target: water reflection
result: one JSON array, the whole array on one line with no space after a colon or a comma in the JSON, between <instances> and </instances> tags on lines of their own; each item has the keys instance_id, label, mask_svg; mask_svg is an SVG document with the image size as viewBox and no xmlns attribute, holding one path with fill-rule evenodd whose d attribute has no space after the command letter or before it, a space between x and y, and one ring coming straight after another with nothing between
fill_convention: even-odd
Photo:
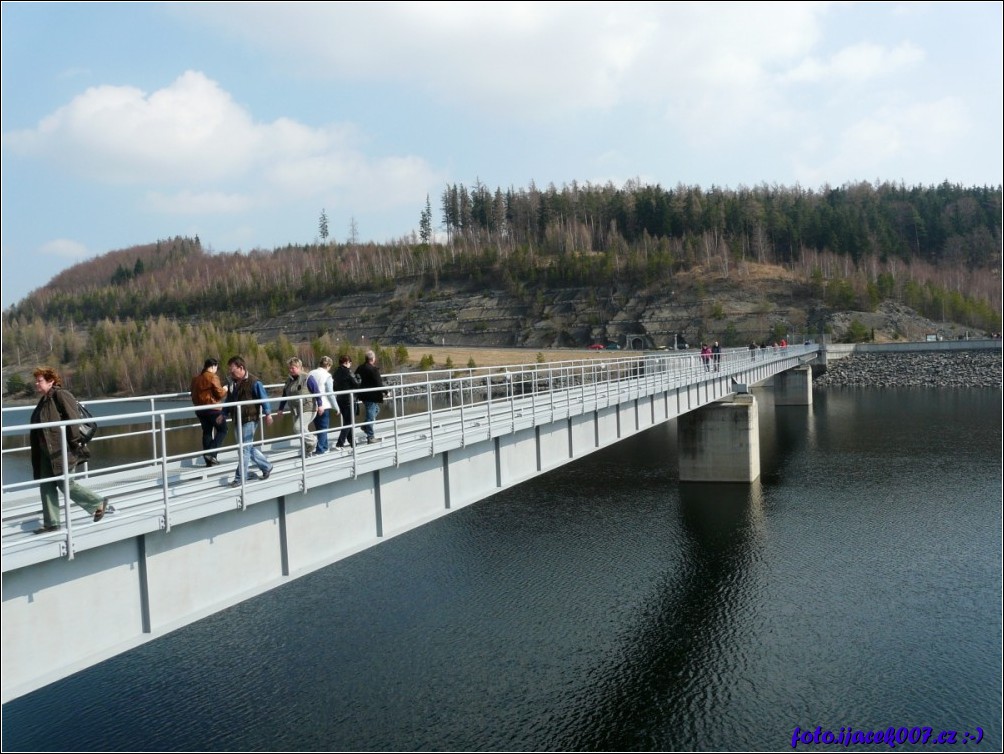
<instances>
[{"instance_id":1,"label":"water reflection","mask_svg":"<svg viewBox=\"0 0 1004 754\"><path fill-rule=\"evenodd\" d=\"M647 604L644 621L625 631L624 666L608 669L612 676L622 679L613 694L608 694L594 711L588 739L579 734L561 742L560 748L599 750L667 750L692 748L695 740L707 742L707 748L717 748L715 726L706 721L723 719L737 690L724 685L708 686L708 677L720 677L745 661L735 656L737 635L752 628L745 624L743 606L750 602L749 579L759 555L757 543L762 522L762 489L759 481L749 484L679 483L678 521L686 537L679 572L665 577Z\"/></svg>"}]
</instances>

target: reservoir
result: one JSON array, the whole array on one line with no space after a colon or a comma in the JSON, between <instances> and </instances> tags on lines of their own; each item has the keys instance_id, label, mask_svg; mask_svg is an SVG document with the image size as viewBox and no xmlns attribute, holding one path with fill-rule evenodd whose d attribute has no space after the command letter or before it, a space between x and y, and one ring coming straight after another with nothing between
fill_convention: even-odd
<instances>
[{"instance_id":1,"label":"reservoir","mask_svg":"<svg viewBox=\"0 0 1004 754\"><path fill-rule=\"evenodd\" d=\"M812 407L774 407L769 390L754 390L759 406L762 477L753 484L680 484L676 466L676 421L668 422L2 706L3 750L517 750L791 750L794 731L888 731L955 731L957 743L937 749L999 751L1002 744L1002 395L995 389L816 389ZM892 750L888 745L799 743L796 750ZM103 630L81 614L78 641ZM922 743L904 743L897 750L927 749Z\"/></svg>"}]
</instances>

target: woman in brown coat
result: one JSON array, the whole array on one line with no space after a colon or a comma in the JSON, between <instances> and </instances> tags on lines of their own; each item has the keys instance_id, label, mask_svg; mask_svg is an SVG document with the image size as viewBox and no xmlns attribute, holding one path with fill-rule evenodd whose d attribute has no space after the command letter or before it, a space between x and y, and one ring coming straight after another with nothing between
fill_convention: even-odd
<instances>
[{"instance_id":1,"label":"woman in brown coat","mask_svg":"<svg viewBox=\"0 0 1004 754\"><path fill-rule=\"evenodd\" d=\"M62 477L65 469L72 473L78 465L90 456L85 444L79 443L79 425L66 426L67 455L63 458L61 430L58 426L32 429L30 435L32 468L34 479L47 479L39 485L43 509L43 527L34 531L36 535L60 529L60 509L58 492L63 482L53 477ZM70 392L62 388L58 374L51 367L39 367L34 370L35 386L41 398L31 416L31 423L36 424L80 419L79 403ZM107 499L71 480L69 484L70 498L92 515L95 522L100 521L108 508Z\"/></svg>"}]
</instances>

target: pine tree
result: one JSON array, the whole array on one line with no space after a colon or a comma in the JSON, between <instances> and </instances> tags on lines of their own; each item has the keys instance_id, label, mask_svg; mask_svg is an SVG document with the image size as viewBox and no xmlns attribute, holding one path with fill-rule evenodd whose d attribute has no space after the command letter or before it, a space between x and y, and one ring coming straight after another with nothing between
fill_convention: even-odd
<instances>
[{"instance_id":1,"label":"pine tree","mask_svg":"<svg viewBox=\"0 0 1004 754\"><path fill-rule=\"evenodd\" d=\"M432 219L430 199L427 193L425 209L421 212L420 223L420 239L423 244L427 244L431 243L432 237Z\"/></svg>"},{"instance_id":2,"label":"pine tree","mask_svg":"<svg viewBox=\"0 0 1004 754\"><path fill-rule=\"evenodd\" d=\"M319 235L322 242L326 244L329 236L329 231L328 218L324 209L322 207L322 210L319 221Z\"/></svg>"}]
</instances>

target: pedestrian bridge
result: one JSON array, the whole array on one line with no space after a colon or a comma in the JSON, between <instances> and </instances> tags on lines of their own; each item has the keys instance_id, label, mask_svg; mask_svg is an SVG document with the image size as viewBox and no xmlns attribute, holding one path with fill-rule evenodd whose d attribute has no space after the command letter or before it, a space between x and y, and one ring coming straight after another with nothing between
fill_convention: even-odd
<instances>
[{"instance_id":1,"label":"pedestrian bridge","mask_svg":"<svg viewBox=\"0 0 1004 754\"><path fill-rule=\"evenodd\" d=\"M220 466L204 466L198 426L186 394L142 398L149 407L136 412L136 398L86 402L100 424L89 468L56 478L66 491L71 478L108 498L116 511L97 523L63 496L62 529L34 535L42 520L37 480L31 480L27 420L12 424L12 409L4 409L2 544L2 699L6 701L416 527L639 432L713 404L724 405L749 386L775 377L775 390L792 374L800 379L791 404L811 401L811 377L805 364L817 357L819 346L810 344L773 349L725 349L718 360L705 363L697 355L663 352L495 368L385 375L389 396L375 427L379 442L317 456L304 456L300 435L285 433L279 421L256 438L275 467L267 481L249 472L239 488L230 487L240 449L235 443L220 449ZM755 403L743 394L744 404L753 406L753 446L756 442ZM703 462L691 466L699 480Z\"/></svg>"}]
</instances>

